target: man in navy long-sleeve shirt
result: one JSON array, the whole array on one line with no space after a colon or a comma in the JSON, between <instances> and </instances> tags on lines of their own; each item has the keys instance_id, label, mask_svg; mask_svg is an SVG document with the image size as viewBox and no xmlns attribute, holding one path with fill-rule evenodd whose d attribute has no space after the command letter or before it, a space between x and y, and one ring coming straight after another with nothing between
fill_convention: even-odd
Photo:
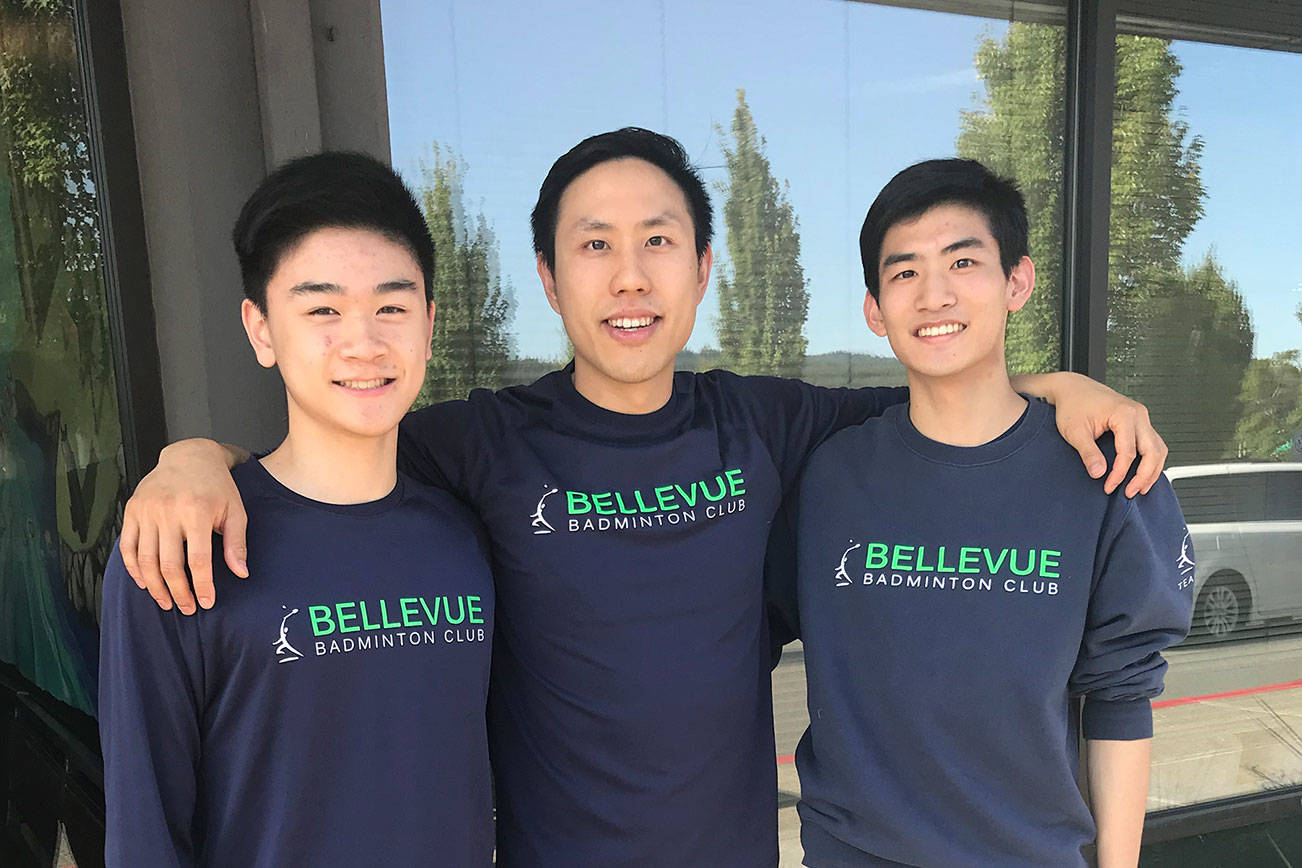
<instances>
[{"instance_id":1,"label":"man in navy long-sleeve shirt","mask_svg":"<svg viewBox=\"0 0 1302 868\"><path fill-rule=\"evenodd\" d=\"M1009 382L1003 354L1007 315L1024 305L1034 285L1023 200L1014 186L973 161L939 160L915 165L893 178L870 209L861 234L868 326L888 340L907 371L911 401L831 437L812 455L799 486L794 519L798 557L798 621L804 642L811 724L796 750L805 863L812 868L906 865L1059 866L1084 863L1080 848L1096 837L1101 867L1136 864L1147 789L1152 696L1160 692L1165 665L1159 652L1188 630L1192 599L1192 564L1181 554L1188 535L1169 484L1164 479L1140 499L1106 494L1083 473L1071 447L1055 432L1047 406L1018 394ZM1068 710L1082 696L1092 816L1076 786L1078 725Z\"/></svg>"},{"instance_id":2,"label":"man in navy long-sleeve shirt","mask_svg":"<svg viewBox=\"0 0 1302 868\"><path fill-rule=\"evenodd\" d=\"M233 233L244 276L243 320L258 360L284 377L289 411L288 434L276 451L237 467L234 478L248 511L249 582L218 571L226 603L193 619L160 609L131 586L116 552L106 575L101 638L100 724L105 764L107 862L111 867L432 865L478 868L492 864L492 821L485 717L494 596L478 523L452 496L396 473L397 426L423 382L432 325L433 246L420 209L395 173L373 159L353 154L321 154L292 162L269 177L248 200Z\"/></svg>"}]
</instances>

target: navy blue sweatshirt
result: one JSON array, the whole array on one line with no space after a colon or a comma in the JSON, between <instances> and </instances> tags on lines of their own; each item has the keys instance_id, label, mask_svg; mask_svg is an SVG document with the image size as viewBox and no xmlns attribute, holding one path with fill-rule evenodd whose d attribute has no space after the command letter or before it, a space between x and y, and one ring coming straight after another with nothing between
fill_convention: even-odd
<instances>
[{"instance_id":1,"label":"navy blue sweatshirt","mask_svg":"<svg viewBox=\"0 0 1302 868\"><path fill-rule=\"evenodd\" d=\"M562 866L759 868L776 864L776 780L762 568L768 525L805 456L829 434L903 398L903 390L829 390L772 378L742 378L725 372L677 373L670 402L652 414L632 416L605 411L577 394L568 369L527 386L473 395L410 414L401 427L400 464L418 478L445 485L477 508L490 533L498 606L489 715L498 811L498 864L505 868Z\"/></svg>"},{"instance_id":2,"label":"navy blue sweatshirt","mask_svg":"<svg viewBox=\"0 0 1302 868\"><path fill-rule=\"evenodd\" d=\"M247 511L250 580L238 580L216 564L219 607L188 617L162 610L127 577L116 546L104 585L99 706L107 807L107 861L109 866L285 866L432 865L481 868L491 864L492 824L485 714L493 617L492 587L480 528L468 510L449 495L401 478L391 494L372 503L341 506L309 501L281 485L254 459L233 471Z\"/></svg>"},{"instance_id":3,"label":"navy blue sweatshirt","mask_svg":"<svg viewBox=\"0 0 1302 868\"><path fill-rule=\"evenodd\" d=\"M1059 866L1084 864L1080 848L1095 837L1092 819L1076 785L1078 731L1069 712L1072 697L1083 696L1083 728L1086 739L1134 740L1152 736L1150 697L1160 693L1165 666L1159 651L1186 635L1191 614L1193 562L1181 556L1187 531L1170 487L1163 477L1145 497L1107 496L1054 428L1051 407L1033 399L1019 422L1001 437L980 447L952 447L925 438L911 425L906 404L829 439L812 457L800 483L796 508L799 622L804 644L811 723L795 754L803 791L799 810L807 865L817 868L888 865Z\"/></svg>"}]
</instances>

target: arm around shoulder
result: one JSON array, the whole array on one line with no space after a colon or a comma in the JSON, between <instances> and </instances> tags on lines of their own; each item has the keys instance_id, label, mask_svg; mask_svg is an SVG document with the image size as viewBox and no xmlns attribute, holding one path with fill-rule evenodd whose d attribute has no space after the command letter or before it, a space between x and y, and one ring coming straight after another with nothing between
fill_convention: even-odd
<instances>
[{"instance_id":1,"label":"arm around shoulder","mask_svg":"<svg viewBox=\"0 0 1302 868\"><path fill-rule=\"evenodd\" d=\"M247 577L245 529L246 515L229 469L250 456L245 450L202 439L179 441L164 449L157 466L142 480L126 505L119 548L125 568L139 588L146 589L162 609L169 609L174 602L186 615L195 612L195 592L206 609L215 602L212 579L212 533L222 533L224 559L234 574Z\"/></svg>"}]
</instances>

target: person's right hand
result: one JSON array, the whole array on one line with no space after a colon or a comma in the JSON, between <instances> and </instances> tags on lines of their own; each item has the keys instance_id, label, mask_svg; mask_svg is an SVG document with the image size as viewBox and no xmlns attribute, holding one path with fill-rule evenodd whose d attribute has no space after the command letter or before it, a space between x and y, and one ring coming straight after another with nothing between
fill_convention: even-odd
<instances>
[{"instance_id":1,"label":"person's right hand","mask_svg":"<svg viewBox=\"0 0 1302 868\"><path fill-rule=\"evenodd\" d=\"M203 608L211 608L215 600L212 570L212 532L222 534L225 563L235 575L248 578L245 531L248 517L228 468L248 456L209 439L193 439L176 442L162 450L157 467L142 479L126 505L119 546L126 569L140 588L148 591L162 609L170 609L174 603L186 615L195 613L195 595Z\"/></svg>"}]
</instances>

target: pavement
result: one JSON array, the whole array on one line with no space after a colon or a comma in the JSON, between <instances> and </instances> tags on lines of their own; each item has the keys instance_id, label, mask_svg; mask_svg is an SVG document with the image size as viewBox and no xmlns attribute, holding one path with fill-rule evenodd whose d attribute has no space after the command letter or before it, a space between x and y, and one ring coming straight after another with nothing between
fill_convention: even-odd
<instances>
[{"instance_id":1,"label":"pavement","mask_svg":"<svg viewBox=\"0 0 1302 868\"><path fill-rule=\"evenodd\" d=\"M1302 784L1302 636L1275 636L1169 649L1165 656L1169 665L1164 694L1155 702L1153 747L1148 810L1155 811L1288 786ZM799 824L794 805L799 796L799 783L791 757L807 723L803 650L798 642L788 647L773 674L775 729L778 759L780 868L796 868L800 865Z\"/></svg>"}]
</instances>

